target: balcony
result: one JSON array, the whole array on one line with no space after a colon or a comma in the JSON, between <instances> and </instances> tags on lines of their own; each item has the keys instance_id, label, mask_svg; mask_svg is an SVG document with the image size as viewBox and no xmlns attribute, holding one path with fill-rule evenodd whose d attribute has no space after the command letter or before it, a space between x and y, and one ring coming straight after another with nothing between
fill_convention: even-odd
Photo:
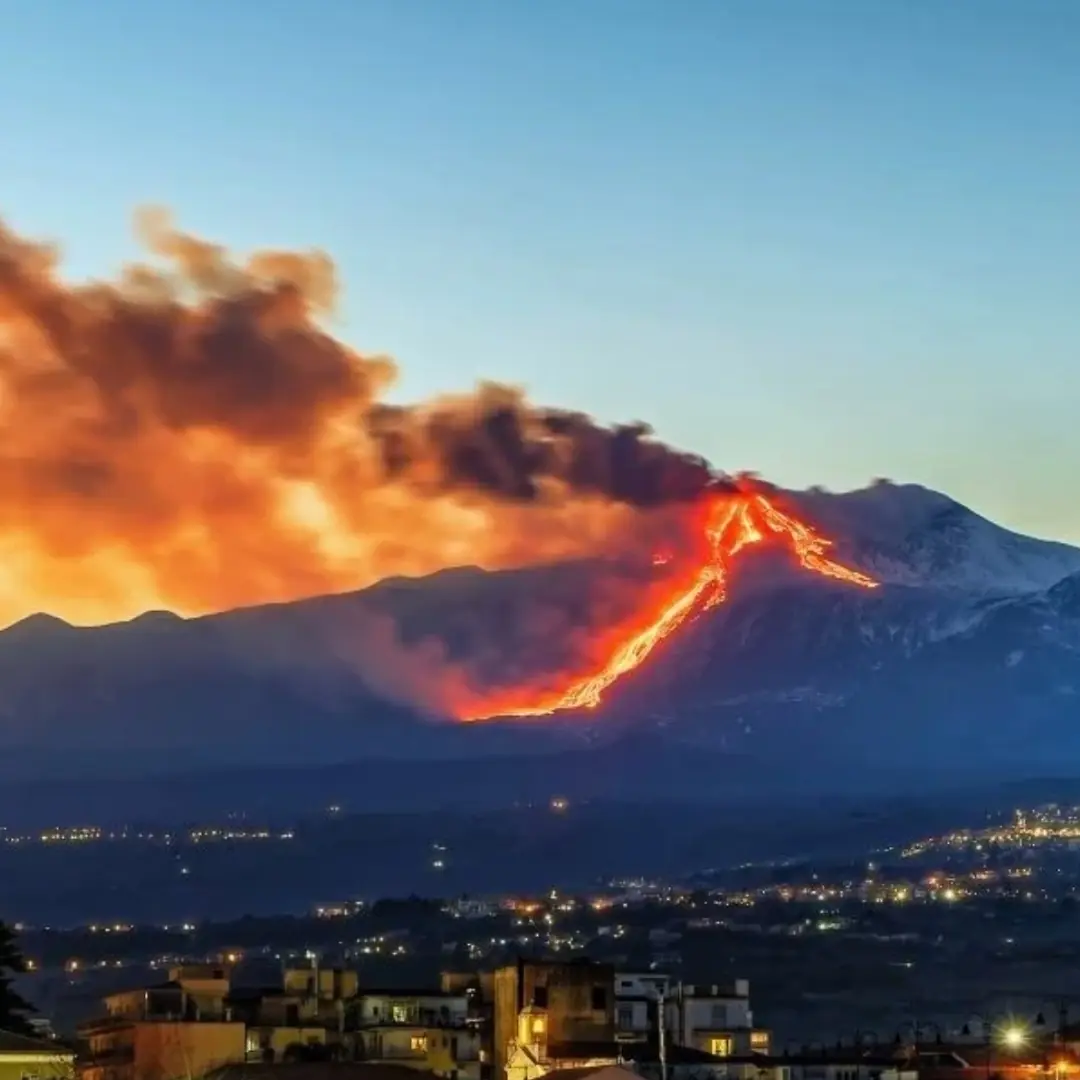
<instances>
[{"instance_id":1,"label":"balcony","mask_svg":"<svg viewBox=\"0 0 1080 1080\"><path fill-rule=\"evenodd\" d=\"M118 1046L96 1051L90 1051L83 1056L81 1063L84 1067L95 1068L105 1068L126 1066L134 1063L134 1048L130 1046Z\"/></svg>"},{"instance_id":2,"label":"balcony","mask_svg":"<svg viewBox=\"0 0 1080 1080\"><path fill-rule=\"evenodd\" d=\"M79 1025L78 1032L84 1039L100 1034L123 1030L136 1024L175 1023L221 1023L229 1021L230 1017L223 1015L205 1015L195 1016L189 1013L140 1010L136 1013L128 1014L108 1014L86 1021Z\"/></svg>"}]
</instances>

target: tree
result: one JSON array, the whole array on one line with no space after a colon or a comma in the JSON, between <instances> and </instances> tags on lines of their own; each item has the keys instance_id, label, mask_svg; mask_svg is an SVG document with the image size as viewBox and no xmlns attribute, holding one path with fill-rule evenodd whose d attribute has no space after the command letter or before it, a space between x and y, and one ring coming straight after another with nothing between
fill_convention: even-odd
<instances>
[{"instance_id":1,"label":"tree","mask_svg":"<svg viewBox=\"0 0 1080 1080\"><path fill-rule=\"evenodd\" d=\"M14 976L27 970L25 962L19 950L14 932L4 923L0 921L0 1030L27 1035L34 1035L33 1030L28 1021L27 1015L37 1011L14 990Z\"/></svg>"}]
</instances>

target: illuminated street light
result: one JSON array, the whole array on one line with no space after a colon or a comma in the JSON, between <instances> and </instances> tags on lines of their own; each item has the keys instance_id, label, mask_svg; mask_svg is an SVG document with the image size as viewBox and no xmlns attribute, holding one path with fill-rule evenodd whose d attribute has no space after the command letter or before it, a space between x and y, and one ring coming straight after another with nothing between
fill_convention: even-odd
<instances>
[{"instance_id":1,"label":"illuminated street light","mask_svg":"<svg viewBox=\"0 0 1080 1080\"><path fill-rule=\"evenodd\" d=\"M1023 1046L1026 1041L1026 1032L1021 1028L1017 1026L1012 1026L1005 1029L1002 1033L1002 1041L1010 1049L1018 1049Z\"/></svg>"}]
</instances>

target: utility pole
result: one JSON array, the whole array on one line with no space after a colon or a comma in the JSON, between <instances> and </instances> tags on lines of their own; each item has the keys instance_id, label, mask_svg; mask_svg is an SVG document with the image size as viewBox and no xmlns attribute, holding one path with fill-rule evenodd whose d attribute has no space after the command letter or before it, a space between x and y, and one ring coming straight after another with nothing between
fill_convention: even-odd
<instances>
[{"instance_id":1,"label":"utility pole","mask_svg":"<svg viewBox=\"0 0 1080 1080\"><path fill-rule=\"evenodd\" d=\"M665 997L663 990L659 988L657 997L658 1007L658 1039L660 1070L660 1080L667 1080L666 1039L666 1020Z\"/></svg>"}]
</instances>

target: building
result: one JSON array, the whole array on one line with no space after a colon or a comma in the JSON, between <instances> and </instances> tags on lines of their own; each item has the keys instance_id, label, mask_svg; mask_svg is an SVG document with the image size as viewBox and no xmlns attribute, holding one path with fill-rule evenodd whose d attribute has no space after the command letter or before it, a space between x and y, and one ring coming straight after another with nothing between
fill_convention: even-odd
<instances>
[{"instance_id":1,"label":"building","mask_svg":"<svg viewBox=\"0 0 1080 1080\"><path fill-rule=\"evenodd\" d=\"M269 1063L300 1057L314 1047L332 1046L339 1057L343 1051L336 1049L346 1043L345 1032L355 1026L352 1015L357 1006L359 985L357 972L339 968L299 967L283 969L280 987L235 989L229 993L226 1003L233 1017L246 1025L246 1055L249 1060L260 1060Z\"/></svg>"},{"instance_id":2,"label":"building","mask_svg":"<svg viewBox=\"0 0 1080 1080\"><path fill-rule=\"evenodd\" d=\"M481 1037L479 1024L475 1023L470 1013L470 995L464 992L422 990L363 991L357 999L357 1056L367 1061L421 1068L452 1080L465 1076L479 1080L481 1057Z\"/></svg>"},{"instance_id":3,"label":"building","mask_svg":"<svg viewBox=\"0 0 1080 1080\"><path fill-rule=\"evenodd\" d=\"M227 968L201 966L171 969L168 981L106 997L106 1016L80 1028L87 1052L79 1067L82 1080L189 1080L229 1066L289 1064L296 1065L362 1062L395 1070L420 1070L448 1080L480 1080L484 1059L485 1007L480 1001L484 982L474 977L470 986L451 976L446 989L386 990L360 988L357 972L339 968L285 967L279 986L232 988Z\"/></svg>"},{"instance_id":4,"label":"building","mask_svg":"<svg viewBox=\"0 0 1080 1080\"><path fill-rule=\"evenodd\" d=\"M790 1076L771 1067L768 1060L758 1055L737 1055L729 1057L720 1057L692 1048L673 1046L667 1047L662 1064L656 1042L630 1048L634 1054L631 1067L645 1080L728 1080L791 1080Z\"/></svg>"},{"instance_id":5,"label":"building","mask_svg":"<svg viewBox=\"0 0 1080 1080\"><path fill-rule=\"evenodd\" d=\"M75 1053L57 1042L0 1031L0 1080L70 1080L75 1070Z\"/></svg>"},{"instance_id":6,"label":"building","mask_svg":"<svg viewBox=\"0 0 1080 1080\"><path fill-rule=\"evenodd\" d=\"M230 984L225 969L196 966L171 969L168 981L148 987L111 995L105 999L107 1016L83 1025L79 1032L86 1045L86 1053L78 1068L81 1080L186 1080L225 1064L244 1061L246 1050L245 1023L233 1019L226 1003Z\"/></svg>"},{"instance_id":7,"label":"building","mask_svg":"<svg viewBox=\"0 0 1080 1080\"><path fill-rule=\"evenodd\" d=\"M621 972L616 974L614 982L616 1031L620 1035L646 1037L656 1034L658 1022L657 1011L660 997L668 1000L672 995L672 982L668 975L652 972L639 974Z\"/></svg>"},{"instance_id":8,"label":"building","mask_svg":"<svg viewBox=\"0 0 1080 1080\"><path fill-rule=\"evenodd\" d=\"M198 1080L436 1080L433 1074L393 1065L383 1065L360 1062L311 1062L289 1063L291 1064L251 1062L244 1064L225 1066L208 1074Z\"/></svg>"},{"instance_id":9,"label":"building","mask_svg":"<svg viewBox=\"0 0 1080 1080\"><path fill-rule=\"evenodd\" d=\"M439 1076L452 1076L479 1070L479 1034L470 1020L470 993L437 989L394 990L360 989L357 972L336 968L303 967L284 969L280 987L234 990L227 999L233 1018L245 1022L247 1060L270 1063L314 1057L337 1060L364 1061L413 1068L432 1068Z\"/></svg>"},{"instance_id":10,"label":"building","mask_svg":"<svg viewBox=\"0 0 1080 1080\"><path fill-rule=\"evenodd\" d=\"M713 1057L769 1053L771 1040L769 1031L754 1027L747 980L736 980L731 987L686 985L673 982L670 976L656 972L642 973L618 973L615 977L616 1030L620 1037L657 1039L659 1000L664 1000L665 1026L668 1045L692 1049Z\"/></svg>"},{"instance_id":11,"label":"building","mask_svg":"<svg viewBox=\"0 0 1080 1080\"><path fill-rule=\"evenodd\" d=\"M566 963L520 961L495 973L492 1052L495 1080L530 1080L558 1069L602 1068L605 1062L645 1064L659 1059L661 1019L669 1066L702 1076L754 1075L770 1049L770 1032L754 1026L748 980L739 979L729 986L677 984L664 972L615 972L610 966L581 961Z\"/></svg>"},{"instance_id":12,"label":"building","mask_svg":"<svg viewBox=\"0 0 1080 1080\"><path fill-rule=\"evenodd\" d=\"M359 977L357 971L336 967L314 967L284 968L282 980L284 992L289 995L308 997L321 1002L347 1000L355 998L359 992Z\"/></svg>"},{"instance_id":13,"label":"building","mask_svg":"<svg viewBox=\"0 0 1080 1080\"><path fill-rule=\"evenodd\" d=\"M614 970L611 966L587 961L560 962L521 960L496 971L493 984L492 1055L495 1080L503 1080L512 1043L516 1046L530 1045L521 1041L523 1035L542 1034L545 1053L555 1049L566 1052L566 1059L590 1064L596 1059L590 1052L598 1046L613 1047L615 1040L615 1013ZM543 1024L543 1032L521 1028L521 1015L528 1005L543 1015L530 1019L530 1025ZM553 1069L555 1058L545 1058ZM606 1061L612 1056L599 1055Z\"/></svg>"},{"instance_id":14,"label":"building","mask_svg":"<svg viewBox=\"0 0 1080 1080\"><path fill-rule=\"evenodd\" d=\"M494 996L494 973L490 971L482 972L466 972L444 971L440 974L440 988L445 993L465 994L470 1000L470 1008L474 1008L477 1004L491 1004Z\"/></svg>"},{"instance_id":15,"label":"building","mask_svg":"<svg viewBox=\"0 0 1080 1080\"><path fill-rule=\"evenodd\" d=\"M364 1027L377 1024L464 1025L469 1013L469 995L465 992L435 990L431 989L407 990L365 990L358 997L358 1017L360 1025Z\"/></svg>"},{"instance_id":16,"label":"building","mask_svg":"<svg viewBox=\"0 0 1080 1080\"><path fill-rule=\"evenodd\" d=\"M222 1066L247 1061L270 1063L302 1058L316 1049L329 1057L329 1045L339 1054L347 1022L346 1005L357 1000L357 973L338 969L295 968L283 970L281 987L232 989L229 970L223 966L193 965L171 969L166 982L109 996L105 1001L107 1015L80 1028L87 1050L79 1070L83 1080L187 1080Z\"/></svg>"},{"instance_id":17,"label":"building","mask_svg":"<svg viewBox=\"0 0 1080 1080\"><path fill-rule=\"evenodd\" d=\"M665 1002L666 1024L672 1044L696 1049L717 1057L729 1057L734 1055L767 1054L770 1049L770 1032L754 1026L747 979L738 979L730 986L679 985L670 999Z\"/></svg>"},{"instance_id":18,"label":"building","mask_svg":"<svg viewBox=\"0 0 1080 1080\"><path fill-rule=\"evenodd\" d=\"M519 1013L516 1035L508 1041L504 1069L505 1080L535 1080L565 1071L578 1075L584 1070L599 1070L622 1063L619 1047L614 1038L595 1040L578 1039L559 1041L552 1038L549 1009L530 1002Z\"/></svg>"},{"instance_id":19,"label":"building","mask_svg":"<svg viewBox=\"0 0 1080 1080\"><path fill-rule=\"evenodd\" d=\"M427 1053L426 1070L446 1080L481 1080L484 1057L481 1032L474 1028L452 1031L444 1029L432 1030L427 1033Z\"/></svg>"},{"instance_id":20,"label":"building","mask_svg":"<svg viewBox=\"0 0 1080 1080\"><path fill-rule=\"evenodd\" d=\"M774 1080L920 1080L922 1073L912 1062L879 1049L860 1050L850 1047L815 1053L805 1053L794 1056L785 1055L768 1059Z\"/></svg>"},{"instance_id":21,"label":"building","mask_svg":"<svg viewBox=\"0 0 1080 1080\"><path fill-rule=\"evenodd\" d=\"M463 897L447 903L445 910L455 917L469 920L486 918L495 914L498 909L498 905L492 901L474 898Z\"/></svg>"}]
</instances>

